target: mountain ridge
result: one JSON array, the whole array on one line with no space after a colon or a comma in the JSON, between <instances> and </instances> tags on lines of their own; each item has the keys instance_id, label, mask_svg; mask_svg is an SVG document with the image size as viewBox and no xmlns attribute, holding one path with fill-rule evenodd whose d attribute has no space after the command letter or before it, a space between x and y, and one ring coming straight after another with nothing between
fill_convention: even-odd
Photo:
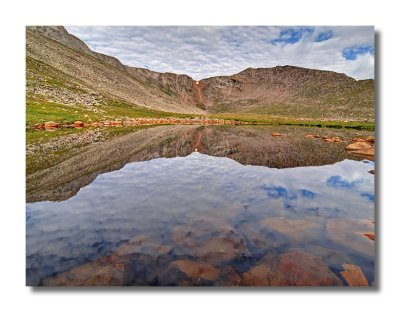
<instances>
[{"instance_id":1,"label":"mountain ridge","mask_svg":"<svg viewBox=\"0 0 400 312\"><path fill-rule=\"evenodd\" d=\"M240 114L253 114L273 116L301 117L315 119L348 120L374 120L374 80L357 80L344 74L330 71L311 69L288 65L265 68L247 68L240 72L229 76L214 76L197 81L186 74L162 73L143 68L132 67L122 64L117 58L92 51L82 40L70 34L61 26L28 26L26 31L27 43L27 97L31 102L37 100L55 102L61 105L76 105L94 111L102 109L107 112L107 105L111 107L119 106L124 114L129 114L129 109L138 111L142 109L162 112L190 114L217 114L221 113ZM45 73L36 67L48 68ZM50 80L56 83L52 85L45 83ZM64 99L72 98L69 102Z\"/></svg>"}]
</instances>

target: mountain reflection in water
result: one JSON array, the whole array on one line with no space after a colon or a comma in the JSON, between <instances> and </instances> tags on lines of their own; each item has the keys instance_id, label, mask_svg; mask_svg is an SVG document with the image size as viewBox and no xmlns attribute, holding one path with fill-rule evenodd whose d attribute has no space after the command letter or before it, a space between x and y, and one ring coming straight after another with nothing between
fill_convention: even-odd
<instances>
[{"instance_id":1,"label":"mountain reflection in water","mask_svg":"<svg viewBox=\"0 0 400 312\"><path fill-rule=\"evenodd\" d=\"M331 165L278 169L242 164L226 157L215 157L196 152L184 157L163 158L129 163L119 170L99 175L92 183L84 187L74 196L62 202L45 201L27 204L27 285L147 285L262 285L263 279L272 285L286 285L294 282L281 270L296 259L301 259L303 268L310 267L311 285L341 285L345 283L340 274L344 264L354 264L360 267L371 285L374 279L374 242L362 234L373 231L374 211L374 176L367 172L375 166L373 162L344 160ZM209 152L212 147L218 152L218 145L207 146L207 140L196 140L196 135L213 137L209 132L187 132L187 128L167 128L179 132L178 142L172 140L155 151L150 147L129 155L129 159L114 157L123 163L144 158L169 154L168 143L185 152L184 136L192 135L190 150L199 142L198 149ZM239 143L218 141L229 146L234 155L236 147L243 164L252 163L251 155L256 155L258 162L268 161L268 153L262 143L252 148L252 138L247 134L241 142L240 134L233 132ZM298 143L278 143L279 150ZM128 149L131 138L124 139ZM260 137L255 134L255 140L260 141ZM269 135L263 139L271 140Z\"/></svg>"},{"instance_id":2,"label":"mountain reflection in water","mask_svg":"<svg viewBox=\"0 0 400 312\"><path fill-rule=\"evenodd\" d=\"M35 167L45 167L26 175L27 202L50 200L54 201L65 200L76 194L80 188L92 182L99 174L119 169L131 162L148 160L163 157L187 156L196 150L200 152L211 156L226 157L245 165L258 165L273 168L288 168L302 166L318 166L336 163L345 159L358 159L345 151L346 144L354 137L355 131L342 129L327 129L287 126L186 126L180 125L176 126L161 126L137 130L133 128L124 135L102 141L94 142L83 147L75 146L58 151L60 155L65 155L63 159L52 162L48 154L55 151L51 145L47 154L44 146L35 147L42 153L32 155ZM303 137L310 132L321 135L338 136L344 139L342 143L327 143L320 139L309 139ZM275 131L285 134L279 138L270 136ZM28 167L28 173L32 170Z\"/></svg>"}]
</instances>

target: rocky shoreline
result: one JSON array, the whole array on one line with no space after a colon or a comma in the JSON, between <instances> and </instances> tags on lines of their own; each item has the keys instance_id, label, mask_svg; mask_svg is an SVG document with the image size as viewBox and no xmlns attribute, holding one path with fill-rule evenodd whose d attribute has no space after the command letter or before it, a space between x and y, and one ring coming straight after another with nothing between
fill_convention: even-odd
<instances>
[{"instance_id":1,"label":"rocky shoreline","mask_svg":"<svg viewBox=\"0 0 400 312\"><path fill-rule=\"evenodd\" d=\"M246 122L235 120L216 119L202 118L196 118L192 119L186 118L129 118L131 119L111 120L107 120L96 122L90 122L76 121L72 123L58 123L50 121L43 123L36 124L31 128L39 130L41 129L48 130L52 130L58 128L73 128L96 127L106 127L131 126L154 125L242 125L253 124L250 122Z\"/></svg>"}]
</instances>

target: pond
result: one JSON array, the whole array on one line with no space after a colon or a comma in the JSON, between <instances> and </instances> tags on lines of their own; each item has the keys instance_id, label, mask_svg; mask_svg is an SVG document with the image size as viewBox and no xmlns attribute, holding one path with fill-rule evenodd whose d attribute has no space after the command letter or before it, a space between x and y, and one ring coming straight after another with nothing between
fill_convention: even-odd
<instances>
[{"instance_id":1,"label":"pond","mask_svg":"<svg viewBox=\"0 0 400 312\"><path fill-rule=\"evenodd\" d=\"M281 128L285 136L273 139L270 134L273 129L263 127L231 128L181 126L177 127L159 127L126 134L89 147L84 151L48 169L49 174L73 158L84 159L85 168L91 163L102 164L103 160L101 153L112 152L106 163L70 179L52 188L44 185L26 206L27 268L27 285L155 285L286 286L291 285L336 286L349 284L342 274L347 267L362 271L369 285L374 281L374 241L367 236L374 231L374 176L368 172L374 168L374 161L357 159L343 151L343 146L314 139L304 139L304 130ZM138 150L133 149L144 142L143 131L149 141ZM340 135L346 140L355 134L344 132Z\"/></svg>"}]
</instances>

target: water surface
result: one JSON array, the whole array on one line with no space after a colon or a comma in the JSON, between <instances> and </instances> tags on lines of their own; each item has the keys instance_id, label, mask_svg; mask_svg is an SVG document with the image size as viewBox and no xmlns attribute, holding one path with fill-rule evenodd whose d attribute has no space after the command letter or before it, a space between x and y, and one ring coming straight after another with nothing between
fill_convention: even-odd
<instances>
[{"instance_id":1,"label":"water surface","mask_svg":"<svg viewBox=\"0 0 400 312\"><path fill-rule=\"evenodd\" d=\"M210 156L200 152L192 152L183 157L161 158L127 163L122 169L97 175L92 182L64 201L40 201L27 204L26 220L27 230L27 285L94 285L99 284L150 285L239 285L248 279L248 272L252 272L272 256L279 260L279 256L299 252L319 259L318 265L327 267L339 284L346 284L340 274L345 263L354 264L362 269L371 285L374 279L374 243L362 234L373 230L374 212L374 176L367 172L375 167L373 162L345 159L329 165L280 169L263 166L242 164L230 158ZM199 268L196 274L192 272L197 264ZM188 273L187 264L193 270Z\"/></svg>"}]
</instances>

